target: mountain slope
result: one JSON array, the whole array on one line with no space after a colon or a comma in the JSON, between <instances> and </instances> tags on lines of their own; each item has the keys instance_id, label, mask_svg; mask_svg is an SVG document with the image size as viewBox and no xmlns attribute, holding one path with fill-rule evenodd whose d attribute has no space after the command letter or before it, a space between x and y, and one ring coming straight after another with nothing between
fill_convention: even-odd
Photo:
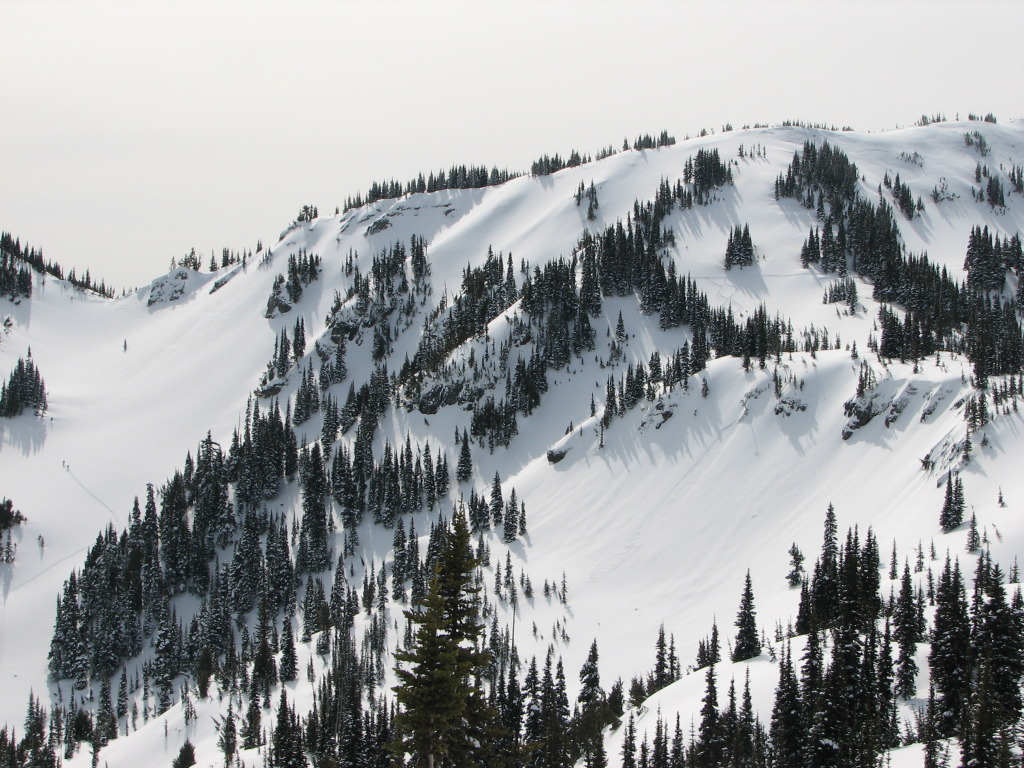
<instances>
[{"instance_id":1,"label":"mountain slope","mask_svg":"<svg viewBox=\"0 0 1024 768\"><path fill-rule=\"evenodd\" d=\"M939 557L964 551L965 529L943 535L937 525L946 472L957 469L995 560L1009 568L1024 541L1017 511L1024 489L1013 470L1021 424L1015 409L993 420L969 464L960 463L973 367L963 354L932 355L918 362L884 361L868 349L880 335L871 285L859 277L856 311L821 299L836 275L801 267L799 253L809 231L823 223L796 199L775 199L772 185L807 141L841 148L862 174L856 189L867 200L894 199L883 179L897 176L925 206L912 220L896 213L903 244L960 277L971 229L980 225L1009 238L1022 227L1024 199L1011 190L1002 208L972 198L979 163L1000 174L1020 163L1024 123L1005 125L947 123L870 136L793 127L734 132L652 150L630 151L543 177L522 177L491 188L417 194L291 225L267 254L208 276L180 268L133 295L112 301L95 298L52 278L36 280L33 298L0 306L13 323L0 344L0 369L10 369L29 347L46 380L51 408L42 420L27 414L1 422L0 490L26 514L15 564L4 567L0 644L3 720L20 723L30 690L43 691L54 603L62 584L104 526L126 527L134 498L144 499L147 483L161 484L208 433L227 451L283 330L292 336L301 317L308 342L304 364L320 365L312 342L330 348L340 318L346 328L348 378L326 390L339 400L372 377L374 334L388 326L387 370L394 376L419 348L433 310L460 294L465 270L485 268L489 249L510 263L519 290L526 278L520 269L574 257L583 231L599 234L654 197L663 178L674 183L697 150L719 150L735 181L717 189L711 204L672 209L661 224L675 234L662 250L677 272L742 324L761 307L790 321L796 332L827 329L831 349L787 352L745 371L738 357L722 356L672 390L660 387L602 430L607 378L694 341L690 325L662 329L635 294L605 297L593 324L596 347L547 372L548 390L507 447L474 445L472 481L453 485L442 512L473 490L488 494L494 474L527 505L528 534L508 547L516 573L528 573L536 593L520 601L514 636L522 659L554 646L572 680L596 637L605 684L648 672L659 626L672 633L684 667L716 619L728 639L746 568L752 573L760 624L769 636L795 618L799 594L785 584L793 542L813 559L827 506L834 504L841 527L873 528L886 561L894 540L901 560L934 543ZM365 277L375 255L416 235L427 243L430 275L409 313L394 311L362 326L349 253ZM451 435L470 426L472 401L422 411L406 387L392 386L392 404L381 416L374 452L378 459L384 444L442 447L454 473L458 452ZM494 366L502 342L509 342L509 364L535 347L515 342L520 303L489 314L486 332L457 345L446 358L448 372L424 371L424 382L497 380L494 398L504 397L506 374ZM267 313L268 301L291 256L319 255L322 270L286 312ZM359 586L368 565L389 558L393 533L366 521L350 581ZM647 706L697 719L701 675L686 677ZM876 417L843 439L864 363L874 371ZM753 267L723 269L727 240L736 225L749 227L757 255ZM175 750L180 739L159 747L153 724L103 750L111 765L142 748ZM769 717L776 667L766 656L752 663L762 721ZM189 727L202 763L217 759L205 702L201 719ZM267 506L297 519L303 512L297 483L289 483ZM572 195L592 181L599 203L593 222ZM298 443L320 438L322 419L317 414L296 429ZM540 583L563 584L566 600L544 598ZM412 515L423 541L437 512ZM293 367L279 397L297 394L300 378ZM985 136L987 156L963 141L974 130ZM505 545L489 535L493 563L505 564ZM310 685L294 685L300 711L311 704ZM502 625L513 612L491 592ZM928 195L943 182L949 199L934 203ZM183 729L179 704L162 717ZM300 649L300 670L314 655L312 645ZM558 464L548 460L551 449L565 452ZM619 316L627 338L615 340ZM330 538L340 554L343 532ZM611 755L622 736L608 736ZM340 443L352 447L355 428ZM181 612L195 608L182 596Z\"/></svg>"}]
</instances>

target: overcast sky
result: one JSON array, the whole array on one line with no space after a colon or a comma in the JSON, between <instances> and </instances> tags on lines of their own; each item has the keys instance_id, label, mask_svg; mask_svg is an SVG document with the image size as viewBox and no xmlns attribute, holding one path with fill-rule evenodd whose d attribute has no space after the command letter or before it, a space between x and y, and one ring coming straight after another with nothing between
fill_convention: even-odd
<instances>
[{"instance_id":1,"label":"overcast sky","mask_svg":"<svg viewBox=\"0 0 1024 768\"><path fill-rule=\"evenodd\" d=\"M542 153L586 151L666 128L680 139L701 129L793 118L875 131L913 123L922 113L994 112L1001 121L1024 116L1019 42L1024 2L665 2L345 2L117 2L0 0L0 227L43 249L46 256L122 287L146 284L194 246L207 264L211 250L253 248L259 238L269 245L307 202L327 212L377 179L400 179L461 163L524 169Z\"/></svg>"}]
</instances>

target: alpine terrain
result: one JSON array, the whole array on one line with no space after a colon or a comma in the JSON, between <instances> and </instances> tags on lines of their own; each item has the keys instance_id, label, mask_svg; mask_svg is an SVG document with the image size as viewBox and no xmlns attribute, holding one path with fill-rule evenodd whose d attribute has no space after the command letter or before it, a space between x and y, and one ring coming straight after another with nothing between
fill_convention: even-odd
<instances>
[{"instance_id":1,"label":"alpine terrain","mask_svg":"<svg viewBox=\"0 0 1024 768\"><path fill-rule=\"evenodd\" d=\"M0 766L493 766L667 768L725 766L1017 766L1021 758L1024 613L1018 557L1024 550L1024 338L1019 307L1024 296L1024 123L984 115L874 134L796 123L675 137L646 135L596 151L545 155L523 171L464 165L376 185L326 212L307 204L274 244L179 258L147 287L120 295L88 273L76 276L13 233L2 235L0 266Z\"/></svg>"}]
</instances>

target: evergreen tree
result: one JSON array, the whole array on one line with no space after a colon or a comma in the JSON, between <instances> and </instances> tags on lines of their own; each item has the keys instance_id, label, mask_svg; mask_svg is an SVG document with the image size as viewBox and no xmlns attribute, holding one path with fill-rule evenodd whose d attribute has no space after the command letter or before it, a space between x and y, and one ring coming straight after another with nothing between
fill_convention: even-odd
<instances>
[{"instance_id":1,"label":"evergreen tree","mask_svg":"<svg viewBox=\"0 0 1024 768\"><path fill-rule=\"evenodd\" d=\"M702 700L697 738L693 750L692 763L695 768L714 768L719 765L722 756L723 748L716 684L715 665L711 664L706 669L706 677L705 694Z\"/></svg>"},{"instance_id":2,"label":"evergreen tree","mask_svg":"<svg viewBox=\"0 0 1024 768\"><path fill-rule=\"evenodd\" d=\"M788 645L783 650L779 665L779 680L775 695L775 702L772 713L770 732L775 759L775 768L802 768L805 749L804 738L805 734L801 717L799 685L793 668L791 655Z\"/></svg>"},{"instance_id":3,"label":"evergreen tree","mask_svg":"<svg viewBox=\"0 0 1024 768\"><path fill-rule=\"evenodd\" d=\"M940 524L944 532L952 531L963 522L964 505L962 487L962 480L951 472L947 479L944 502L940 515Z\"/></svg>"},{"instance_id":4,"label":"evergreen tree","mask_svg":"<svg viewBox=\"0 0 1024 768\"><path fill-rule=\"evenodd\" d=\"M15 417L27 408L33 408L37 415L42 415L47 409L48 405L45 385L29 349L27 358L20 358L6 383L0 384L0 417Z\"/></svg>"},{"instance_id":5,"label":"evergreen tree","mask_svg":"<svg viewBox=\"0 0 1024 768\"><path fill-rule=\"evenodd\" d=\"M936 607L929 660L931 679L938 697L934 720L938 733L948 737L962 732L970 683L970 627L966 597L958 563L952 566L948 557L936 588Z\"/></svg>"},{"instance_id":6,"label":"evergreen tree","mask_svg":"<svg viewBox=\"0 0 1024 768\"><path fill-rule=\"evenodd\" d=\"M468 482L472 475L472 460L469 443L469 439L467 434L464 430L461 442L459 460L457 465L456 478L457 482L462 483Z\"/></svg>"},{"instance_id":7,"label":"evergreen tree","mask_svg":"<svg viewBox=\"0 0 1024 768\"><path fill-rule=\"evenodd\" d=\"M186 740L180 749L178 754L171 764L172 768L188 768L196 764L196 760L194 747L190 741Z\"/></svg>"},{"instance_id":8,"label":"evergreen tree","mask_svg":"<svg viewBox=\"0 0 1024 768\"><path fill-rule=\"evenodd\" d=\"M489 661L489 654L476 648L483 627L478 618L477 587L473 586L473 574L479 562L472 554L469 527L464 515L459 511L454 517L451 532L444 538L427 594L419 610L405 612L406 618L417 627L412 647L396 653L398 684L394 689L399 708L393 722L398 737L391 747L396 755L411 754L412 765L429 767L484 765L488 734L495 716L476 681Z\"/></svg>"},{"instance_id":9,"label":"evergreen tree","mask_svg":"<svg viewBox=\"0 0 1024 768\"><path fill-rule=\"evenodd\" d=\"M614 720L608 708L605 693L601 686L598 668L598 652L596 640L593 640L587 659L580 671L580 691L577 698L578 710L575 720L575 728L580 745L580 750L590 765L598 758L598 752L603 748L602 728Z\"/></svg>"},{"instance_id":10,"label":"evergreen tree","mask_svg":"<svg viewBox=\"0 0 1024 768\"><path fill-rule=\"evenodd\" d=\"M218 741L218 745L225 756L225 767L230 766L231 760L235 753L237 742L237 731L232 704L229 700L229 707L224 719L220 725L220 733Z\"/></svg>"},{"instance_id":11,"label":"evergreen tree","mask_svg":"<svg viewBox=\"0 0 1024 768\"><path fill-rule=\"evenodd\" d=\"M743 661L760 655L761 651L760 637L757 629L751 578L748 570L746 576L740 606L735 624L738 630L732 656L734 662Z\"/></svg>"},{"instance_id":12,"label":"evergreen tree","mask_svg":"<svg viewBox=\"0 0 1024 768\"><path fill-rule=\"evenodd\" d=\"M896 679L896 694L905 699L915 696L917 667L915 660L916 644L919 640L917 608L910 573L909 564L905 564L898 598L893 616L896 640L899 646Z\"/></svg>"},{"instance_id":13,"label":"evergreen tree","mask_svg":"<svg viewBox=\"0 0 1024 768\"><path fill-rule=\"evenodd\" d=\"M637 768L636 757L636 746L635 723L634 717L631 711L623 736L623 744L621 752L622 762L622 768Z\"/></svg>"},{"instance_id":14,"label":"evergreen tree","mask_svg":"<svg viewBox=\"0 0 1024 768\"><path fill-rule=\"evenodd\" d=\"M286 695L286 689L282 687L278 707L276 723L272 738L270 754L267 764L269 768L306 768L308 762L304 749L302 728L298 718L293 708L289 706Z\"/></svg>"},{"instance_id":15,"label":"evergreen tree","mask_svg":"<svg viewBox=\"0 0 1024 768\"><path fill-rule=\"evenodd\" d=\"M279 675L282 682L296 680L298 670L297 665L297 658L292 627L292 618L290 613L287 609L284 617L281 643L282 653Z\"/></svg>"}]
</instances>

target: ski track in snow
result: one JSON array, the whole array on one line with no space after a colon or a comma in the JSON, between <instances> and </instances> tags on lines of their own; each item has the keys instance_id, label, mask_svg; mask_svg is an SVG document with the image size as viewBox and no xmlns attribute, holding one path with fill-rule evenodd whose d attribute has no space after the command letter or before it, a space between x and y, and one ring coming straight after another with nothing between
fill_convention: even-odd
<instances>
[{"instance_id":1,"label":"ski track in snow","mask_svg":"<svg viewBox=\"0 0 1024 768\"><path fill-rule=\"evenodd\" d=\"M108 511L115 522L122 526L124 525L124 521L118 513L91 491L69 467L65 470L71 478L91 497L99 504Z\"/></svg>"}]
</instances>

